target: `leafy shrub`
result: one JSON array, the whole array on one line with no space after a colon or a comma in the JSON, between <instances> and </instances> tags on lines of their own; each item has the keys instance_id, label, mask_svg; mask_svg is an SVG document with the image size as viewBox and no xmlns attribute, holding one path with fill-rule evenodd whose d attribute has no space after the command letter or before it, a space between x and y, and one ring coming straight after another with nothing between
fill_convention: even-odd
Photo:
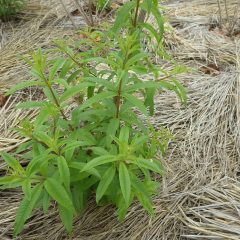
<instances>
[{"instance_id":1,"label":"leafy shrub","mask_svg":"<svg viewBox=\"0 0 240 240\"><path fill-rule=\"evenodd\" d=\"M2 156L8 165L6 176L0 178L1 189L21 187L24 193L24 197L17 212L14 235L20 233L25 222L30 216L33 209L40 206L46 214L52 200L56 201L61 219L68 232L72 231L72 225L75 214L83 211L91 194L95 192L96 202L100 205L110 202L117 206L117 213L120 220L124 218L132 201L136 198L149 213L153 214L151 195L156 193L159 183L153 179L152 173L163 174L163 168L156 156L160 151L163 155L166 150L171 136L165 128L157 132L149 122L148 117L154 114L154 97L157 92L165 90L175 91L182 101L187 101L184 89L174 76L182 70L177 66L171 71L167 73L161 68L154 64L154 56L162 46L163 28L163 21L156 2L147 0L142 3L134 1L125 4L119 11L114 25L110 30L100 31L86 31L81 34L82 39L77 42L68 43L61 41L55 41L56 47L49 52L50 57L40 50L34 53L32 61L29 61L32 67L32 74L36 77L37 81L29 81L21 83L9 90L8 95L32 85L42 88L46 97L45 101L29 101L18 104L17 108L39 108L39 112L34 122L24 119L16 130L30 141L23 144L17 149L16 153L21 153L24 160L29 163L24 168L14 156L2 152ZM156 31L149 23L138 22L139 9L144 9L147 13L155 16L158 27ZM144 52L149 33L156 38L156 51L152 52ZM60 56L52 60L51 51L58 52ZM161 73L166 73L166 77L160 78ZM148 80L142 80L147 76ZM143 116L139 117L139 111Z\"/></svg>"},{"instance_id":2,"label":"leafy shrub","mask_svg":"<svg viewBox=\"0 0 240 240\"><path fill-rule=\"evenodd\" d=\"M25 0L0 0L0 19L4 20L2 21L6 21L8 20L17 13L23 8L25 4Z\"/></svg>"}]
</instances>

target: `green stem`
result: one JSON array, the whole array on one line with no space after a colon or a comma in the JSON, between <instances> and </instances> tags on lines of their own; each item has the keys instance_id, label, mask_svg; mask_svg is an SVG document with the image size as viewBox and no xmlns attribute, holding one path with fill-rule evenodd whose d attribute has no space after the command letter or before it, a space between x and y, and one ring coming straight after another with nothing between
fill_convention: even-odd
<instances>
[{"instance_id":1,"label":"green stem","mask_svg":"<svg viewBox=\"0 0 240 240\"><path fill-rule=\"evenodd\" d=\"M118 94L116 98L116 118L119 118L120 108L121 103L121 99L122 85L122 80L123 82L122 78L119 83L118 92Z\"/></svg>"},{"instance_id":2,"label":"green stem","mask_svg":"<svg viewBox=\"0 0 240 240\"><path fill-rule=\"evenodd\" d=\"M119 118L120 109L121 103L122 87L123 82L123 78L121 78L119 83L118 92L118 96L117 94L115 103L116 107L116 118ZM127 62L129 53L128 54L128 50L127 48L125 55L125 57L123 63L122 70L126 69L125 68L125 66Z\"/></svg>"},{"instance_id":3,"label":"green stem","mask_svg":"<svg viewBox=\"0 0 240 240\"><path fill-rule=\"evenodd\" d=\"M140 0L135 0L137 1L136 4L135 17L134 15L133 27L136 27L137 25L138 15L140 3Z\"/></svg>"},{"instance_id":4,"label":"green stem","mask_svg":"<svg viewBox=\"0 0 240 240\"><path fill-rule=\"evenodd\" d=\"M59 110L62 116L65 121L68 121L68 119L60 105L60 104L53 90L51 85L44 75L43 72L42 74L44 78L45 83L47 87L51 93L52 96L55 104ZM69 124L68 124L70 129L73 131L75 129Z\"/></svg>"}]
</instances>

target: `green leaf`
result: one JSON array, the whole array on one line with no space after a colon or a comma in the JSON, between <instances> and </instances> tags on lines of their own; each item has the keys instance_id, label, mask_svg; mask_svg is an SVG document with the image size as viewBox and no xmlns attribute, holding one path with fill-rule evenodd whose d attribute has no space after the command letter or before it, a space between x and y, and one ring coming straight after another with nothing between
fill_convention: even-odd
<instances>
[{"instance_id":1,"label":"green leaf","mask_svg":"<svg viewBox=\"0 0 240 240\"><path fill-rule=\"evenodd\" d=\"M47 178L44 183L44 186L50 196L61 205L65 207L71 211L75 210L74 209L72 201L64 187L62 186L60 182L53 178Z\"/></svg>"},{"instance_id":2,"label":"green leaf","mask_svg":"<svg viewBox=\"0 0 240 240\"><path fill-rule=\"evenodd\" d=\"M76 209L78 214L79 214L83 213L84 209L85 209L87 197L88 194L85 190L84 192L79 190L78 185L79 187L79 183L75 184L74 184L72 189L71 192L72 190L72 195L73 201L75 208Z\"/></svg>"},{"instance_id":3,"label":"green leaf","mask_svg":"<svg viewBox=\"0 0 240 240\"><path fill-rule=\"evenodd\" d=\"M60 78L54 81L54 82L59 84L65 87L65 89L69 89L69 87L70 87L68 83L65 79Z\"/></svg>"},{"instance_id":4,"label":"green leaf","mask_svg":"<svg viewBox=\"0 0 240 240\"><path fill-rule=\"evenodd\" d=\"M26 172L28 176L29 176L35 173L40 171L41 167L49 161L47 160L49 160L55 157L55 155L51 154L48 153L48 152L44 152L40 155L38 155L31 160L26 169Z\"/></svg>"},{"instance_id":5,"label":"green leaf","mask_svg":"<svg viewBox=\"0 0 240 240\"><path fill-rule=\"evenodd\" d=\"M136 164L140 167L151 170L152 171L158 173L162 175L163 174L163 170L162 166L160 162L152 159L148 160L149 159L137 159Z\"/></svg>"},{"instance_id":6,"label":"green leaf","mask_svg":"<svg viewBox=\"0 0 240 240\"><path fill-rule=\"evenodd\" d=\"M49 148L53 147L53 139L46 134L46 133L42 131L43 132L37 131L38 132L34 133L34 137L39 141L44 143L45 144L49 147L51 147Z\"/></svg>"},{"instance_id":7,"label":"green leaf","mask_svg":"<svg viewBox=\"0 0 240 240\"><path fill-rule=\"evenodd\" d=\"M132 95L125 93L124 92L123 96L125 99L129 101L132 105L140 110L143 114L148 115L148 113L147 109L142 101L140 100L136 97Z\"/></svg>"},{"instance_id":8,"label":"green leaf","mask_svg":"<svg viewBox=\"0 0 240 240\"><path fill-rule=\"evenodd\" d=\"M49 117L50 119L50 115L48 111L46 111L48 110L44 108L42 109L41 109L37 116L35 120L35 126L40 126L48 120Z\"/></svg>"},{"instance_id":9,"label":"green leaf","mask_svg":"<svg viewBox=\"0 0 240 240\"><path fill-rule=\"evenodd\" d=\"M33 141L31 140L29 140L25 142L20 144L17 149L16 152L18 154L22 152L27 150L31 145L32 147Z\"/></svg>"},{"instance_id":10,"label":"green leaf","mask_svg":"<svg viewBox=\"0 0 240 240\"><path fill-rule=\"evenodd\" d=\"M74 211L72 211L64 207L65 206L58 205L58 206L60 217L64 225L64 226L68 233L71 233L73 228L73 223Z\"/></svg>"},{"instance_id":11,"label":"green leaf","mask_svg":"<svg viewBox=\"0 0 240 240\"><path fill-rule=\"evenodd\" d=\"M145 106L149 107L149 111L151 116L153 116L154 112L154 98L156 91L156 89L152 88L148 88L150 89L146 89L145 100L144 105L145 103Z\"/></svg>"},{"instance_id":12,"label":"green leaf","mask_svg":"<svg viewBox=\"0 0 240 240\"><path fill-rule=\"evenodd\" d=\"M51 69L50 68L49 76L49 80L52 81L57 72L62 67L66 60L67 59L62 58L64 59L59 59L55 60L55 61Z\"/></svg>"},{"instance_id":13,"label":"green leaf","mask_svg":"<svg viewBox=\"0 0 240 240\"><path fill-rule=\"evenodd\" d=\"M22 181L22 179L17 176L13 176L15 175L11 176L8 176L0 177L0 186L2 185L6 185L16 183L21 183Z\"/></svg>"},{"instance_id":14,"label":"green leaf","mask_svg":"<svg viewBox=\"0 0 240 240\"><path fill-rule=\"evenodd\" d=\"M29 101L25 101L27 102L23 102L16 105L18 106L15 107L24 109L33 108L40 108L45 106L48 104L45 102Z\"/></svg>"},{"instance_id":15,"label":"green leaf","mask_svg":"<svg viewBox=\"0 0 240 240\"><path fill-rule=\"evenodd\" d=\"M44 214L47 214L50 204L50 201L51 199L49 195L45 189L43 192L43 200L42 198L43 210Z\"/></svg>"},{"instance_id":16,"label":"green leaf","mask_svg":"<svg viewBox=\"0 0 240 240\"><path fill-rule=\"evenodd\" d=\"M40 184L36 186L35 186L32 191L31 194L31 198L30 200L25 196L21 202L19 207L17 211L14 226L14 237L16 237L22 230L25 222L30 216L32 211L37 203L42 192L42 185Z\"/></svg>"},{"instance_id":17,"label":"green leaf","mask_svg":"<svg viewBox=\"0 0 240 240\"><path fill-rule=\"evenodd\" d=\"M124 198L127 204L128 202L129 204L131 193L131 182L128 170L126 166L122 161L119 165L119 178L121 190Z\"/></svg>"},{"instance_id":18,"label":"green leaf","mask_svg":"<svg viewBox=\"0 0 240 240\"><path fill-rule=\"evenodd\" d=\"M130 68L130 67L140 61L140 60L143 61L144 59L145 58L149 55L145 53L139 53L133 56L133 57L128 60L125 66L126 69Z\"/></svg>"},{"instance_id":19,"label":"green leaf","mask_svg":"<svg viewBox=\"0 0 240 240\"><path fill-rule=\"evenodd\" d=\"M173 81L175 84L177 88L177 92L176 92L182 102L185 104L187 103L187 96L186 91L182 84L176 80L174 78Z\"/></svg>"},{"instance_id":20,"label":"green leaf","mask_svg":"<svg viewBox=\"0 0 240 240\"><path fill-rule=\"evenodd\" d=\"M115 136L117 132L118 128L119 130L120 123L119 119L115 118L114 118L112 119L111 119L107 128L106 135L106 145L108 146L110 145L112 141L112 137L110 136Z\"/></svg>"},{"instance_id":21,"label":"green leaf","mask_svg":"<svg viewBox=\"0 0 240 240\"><path fill-rule=\"evenodd\" d=\"M90 148L93 152L93 153L100 156L109 154L110 153L103 148L101 147L92 147Z\"/></svg>"},{"instance_id":22,"label":"green leaf","mask_svg":"<svg viewBox=\"0 0 240 240\"><path fill-rule=\"evenodd\" d=\"M68 142L64 148L62 149L62 153L65 153L66 151L73 150L79 147L84 146L89 146L93 144L89 141L73 141L69 142L69 140L67 140Z\"/></svg>"},{"instance_id":23,"label":"green leaf","mask_svg":"<svg viewBox=\"0 0 240 240\"><path fill-rule=\"evenodd\" d=\"M150 198L145 195L141 193L138 193L136 194L138 199L142 205L148 212L151 216L152 214L153 216L154 212L151 200L150 199Z\"/></svg>"},{"instance_id":24,"label":"green leaf","mask_svg":"<svg viewBox=\"0 0 240 240\"><path fill-rule=\"evenodd\" d=\"M159 33L155 30L153 26L148 23L141 23L141 26L149 31L152 36L155 37L156 40L158 44L160 43L162 39L161 40L161 35L159 35Z\"/></svg>"},{"instance_id":25,"label":"green leaf","mask_svg":"<svg viewBox=\"0 0 240 240\"><path fill-rule=\"evenodd\" d=\"M31 183L30 179L26 178L28 179L25 179L22 183L22 190L28 200L32 199L31 198Z\"/></svg>"},{"instance_id":26,"label":"green leaf","mask_svg":"<svg viewBox=\"0 0 240 240\"><path fill-rule=\"evenodd\" d=\"M68 59L66 60L65 58L65 62L61 68L60 75L59 73L59 78L64 79L69 71L73 68L73 64L72 60Z\"/></svg>"},{"instance_id":27,"label":"green leaf","mask_svg":"<svg viewBox=\"0 0 240 240\"><path fill-rule=\"evenodd\" d=\"M117 14L117 16L115 20L114 25L112 28L112 32L115 34L125 25L129 18L130 12L135 6L135 1L131 1L124 4L123 7L120 8Z\"/></svg>"},{"instance_id":28,"label":"green leaf","mask_svg":"<svg viewBox=\"0 0 240 240\"><path fill-rule=\"evenodd\" d=\"M148 141L149 139L149 137L145 135L139 137L137 134L133 139L131 143L131 147L134 149L142 148L142 145Z\"/></svg>"},{"instance_id":29,"label":"green leaf","mask_svg":"<svg viewBox=\"0 0 240 240\"><path fill-rule=\"evenodd\" d=\"M97 102L101 101L105 99L111 98L117 95L115 94L117 93L112 92L108 91L110 92L103 92L96 95L87 100L80 106L79 110L83 110L88 107L89 107L93 104Z\"/></svg>"},{"instance_id":30,"label":"green leaf","mask_svg":"<svg viewBox=\"0 0 240 240\"><path fill-rule=\"evenodd\" d=\"M71 162L69 166L69 167L74 169L83 170L84 166L86 165L86 163L78 162ZM99 172L94 168L92 168L86 171L87 172L89 173L90 176L90 174L95 176L99 178L101 178L101 176ZM80 170L79 175L79 177L84 174L84 172L83 174Z\"/></svg>"},{"instance_id":31,"label":"green leaf","mask_svg":"<svg viewBox=\"0 0 240 240\"><path fill-rule=\"evenodd\" d=\"M118 161L118 158L114 155L106 155L102 156L95 158L91 160L83 167L82 171L87 171L97 166L112 162Z\"/></svg>"},{"instance_id":32,"label":"green leaf","mask_svg":"<svg viewBox=\"0 0 240 240\"><path fill-rule=\"evenodd\" d=\"M119 136L119 141L121 142L128 143L129 139L129 128L126 126L125 126L121 128Z\"/></svg>"},{"instance_id":33,"label":"green leaf","mask_svg":"<svg viewBox=\"0 0 240 240\"><path fill-rule=\"evenodd\" d=\"M69 83L75 79L77 78L77 77L81 72L81 70L77 70L71 74L67 79L68 84Z\"/></svg>"},{"instance_id":34,"label":"green leaf","mask_svg":"<svg viewBox=\"0 0 240 240\"><path fill-rule=\"evenodd\" d=\"M13 86L14 87L9 88L11 89L7 91L6 96L10 95L17 91L24 89L28 87L35 86L44 86L44 84L38 81L25 81Z\"/></svg>"},{"instance_id":35,"label":"green leaf","mask_svg":"<svg viewBox=\"0 0 240 240\"><path fill-rule=\"evenodd\" d=\"M57 158L58 168L61 180L65 186L67 188L65 189L70 189L70 173L68 165L65 158L61 156Z\"/></svg>"},{"instance_id":36,"label":"green leaf","mask_svg":"<svg viewBox=\"0 0 240 240\"><path fill-rule=\"evenodd\" d=\"M63 102L69 99L77 94L78 94L84 90L86 88L90 86L94 86L95 85L94 83L84 82L70 88L63 93L60 98L60 102Z\"/></svg>"},{"instance_id":37,"label":"green leaf","mask_svg":"<svg viewBox=\"0 0 240 240\"><path fill-rule=\"evenodd\" d=\"M9 154L5 152L1 152L0 154L8 165L10 167L14 170L18 172L24 172L24 170L20 164L19 161Z\"/></svg>"},{"instance_id":38,"label":"green leaf","mask_svg":"<svg viewBox=\"0 0 240 240\"><path fill-rule=\"evenodd\" d=\"M102 78L92 77L85 77L84 80L87 81L93 82L99 85L99 86L103 86L107 88L109 90L114 90L114 85L109 81Z\"/></svg>"},{"instance_id":39,"label":"green leaf","mask_svg":"<svg viewBox=\"0 0 240 240\"><path fill-rule=\"evenodd\" d=\"M158 24L159 30L160 30L159 33L159 38L161 39L163 38L164 30L164 19L160 12L158 8L155 7L151 9L151 11L155 18Z\"/></svg>"},{"instance_id":40,"label":"green leaf","mask_svg":"<svg viewBox=\"0 0 240 240\"><path fill-rule=\"evenodd\" d=\"M104 174L97 188L96 194L96 198L97 204L101 198L102 198L105 193L107 189L111 183L115 175L116 170L115 166L110 166L112 167L108 168Z\"/></svg>"}]
</instances>

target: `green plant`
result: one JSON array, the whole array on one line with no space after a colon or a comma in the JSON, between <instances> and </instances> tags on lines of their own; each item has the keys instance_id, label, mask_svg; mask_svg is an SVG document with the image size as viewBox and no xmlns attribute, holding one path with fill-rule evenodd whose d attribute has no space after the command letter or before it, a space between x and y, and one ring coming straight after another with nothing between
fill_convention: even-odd
<instances>
[{"instance_id":1,"label":"green plant","mask_svg":"<svg viewBox=\"0 0 240 240\"><path fill-rule=\"evenodd\" d=\"M97 11L100 12L105 9L109 8L109 7L111 3L111 1L109 0L96 0L95 3Z\"/></svg>"},{"instance_id":2,"label":"green plant","mask_svg":"<svg viewBox=\"0 0 240 240\"><path fill-rule=\"evenodd\" d=\"M157 132L149 122L148 117L154 114L154 97L157 92L165 90L175 91L182 101L186 102L186 95L184 89L180 83L176 81L175 77L182 69L177 66L169 73L154 64L154 53L144 51L149 32L156 38L156 51L161 45L163 34L163 24L161 15L157 8L157 2L147 0L142 3L135 1L127 3L119 11L114 25L110 30L100 31L85 31L81 40L68 44L62 41L56 41L56 48L51 50L59 53L59 57L51 59L40 50L33 54L33 60L29 61L32 67L32 74L36 77L36 81L23 82L9 90L8 94L30 86L42 88L46 97L45 101L29 101L18 104L17 108L39 108L39 112L34 122L24 119L16 130L30 141L23 144L17 149L16 153L21 153L23 159L28 163L24 168L14 156L2 152L2 156L8 165L6 176L0 178L1 189L21 187L24 193L24 197L18 209L15 224L14 237L22 230L24 223L30 216L33 209L37 207L42 207L43 211L47 213L51 200L56 201L61 219L69 233L72 229L74 215L83 211L91 194L95 192L96 202L100 205L110 202L117 206L117 212L120 220L124 218L131 203L136 197L149 213L153 214L151 195L156 193L159 183L153 180L152 173L163 174L163 168L156 156L159 151L164 154L171 136L165 128ZM141 9L155 16L158 24L157 30L147 23L138 21L138 16ZM166 73L165 77L160 77L161 73ZM139 118L139 112L144 116Z\"/></svg>"},{"instance_id":3,"label":"green plant","mask_svg":"<svg viewBox=\"0 0 240 240\"><path fill-rule=\"evenodd\" d=\"M0 0L0 19L4 20L2 21L6 21L8 20L22 9L25 5L25 0Z\"/></svg>"}]
</instances>

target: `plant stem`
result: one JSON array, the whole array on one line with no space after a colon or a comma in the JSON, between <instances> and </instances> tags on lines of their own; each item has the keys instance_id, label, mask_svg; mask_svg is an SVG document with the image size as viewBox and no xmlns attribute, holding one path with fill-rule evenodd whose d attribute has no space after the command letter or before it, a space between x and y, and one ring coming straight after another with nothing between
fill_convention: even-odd
<instances>
[{"instance_id":1,"label":"plant stem","mask_svg":"<svg viewBox=\"0 0 240 240\"><path fill-rule=\"evenodd\" d=\"M120 109L121 103L122 87L123 82L123 78L121 77L119 84L118 91L118 95L117 95L115 103L116 107L116 118L119 118ZM125 55L124 62L123 60L122 70L124 71L126 63L127 63L129 52L128 54L128 50L127 48Z\"/></svg>"},{"instance_id":2,"label":"plant stem","mask_svg":"<svg viewBox=\"0 0 240 240\"><path fill-rule=\"evenodd\" d=\"M60 104L56 96L53 91L52 87L51 86L47 81L46 84L47 82L47 86L51 93L55 103L59 110L61 114L65 121L66 120L67 121L68 120L64 112L61 108Z\"/></svg>"},{"instance_id":3,"label":"plant stem","mask_svg":"<svg viewBox=\"0 0 240 240\"><path fill-rule=\"evenodd\" d=\"M61 108L60 104L53 90L51 85L42 72L43 77L44 75L44 80L47 87L51 93L52 96L55 104L59 110L62 116L65 121L68 121L68 119L64 112ZM70 129L73 131L75 129L69 124L68 124Z\"/></svg>"},{"instance_id":4,"label":"plant stem","mask_svg":"<svg viewBox=\"0 0 240 240\"><path fill-rule=\"evenodd\" d=\"M136 4L135 17L134 15L133 27L136 27L137 25L138 15L140 3L140 0L135 0L137 1Z\"/></svg>"},{"instance_id":5,"label":"plant stem","mask_svg":"<svg viewBox=\"0 0 240 240\"><path fill-rule=\"evenodd\" d=\"M119 118L120 108L121 103L121 99L122 85L122 80L123 82L122 78L119 83L118 92L118 94L116 98L116 104L115 102L116 106L116 118Z\"/></svg>"}]
</instances>

